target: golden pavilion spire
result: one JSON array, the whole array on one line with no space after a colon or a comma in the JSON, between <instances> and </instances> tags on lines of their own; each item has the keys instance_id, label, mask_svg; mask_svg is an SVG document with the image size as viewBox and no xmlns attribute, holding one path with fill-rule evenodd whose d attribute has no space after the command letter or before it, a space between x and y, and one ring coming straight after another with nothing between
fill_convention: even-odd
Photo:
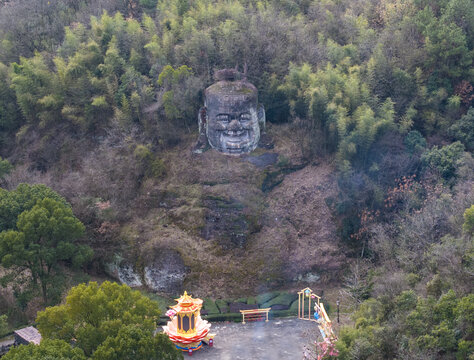
<instances>
[{"instance_id":1,"label":"golden pavilion spire","mask_svg":"<svg viewBox=\"0 0 474 360\"><path fill-rule=\"evenodd\" d=\"M174 301L178 303L171 307L167 314L171 319L166 326L163 327L164 331L175 344L178 349L189 352L197 350L202 346L202 340L212 345L214 334L209 334L210 324L201 318L200 313L203 303L203 299L194 298L185 291L183 295Z\"/></svg>"}]
</instances>

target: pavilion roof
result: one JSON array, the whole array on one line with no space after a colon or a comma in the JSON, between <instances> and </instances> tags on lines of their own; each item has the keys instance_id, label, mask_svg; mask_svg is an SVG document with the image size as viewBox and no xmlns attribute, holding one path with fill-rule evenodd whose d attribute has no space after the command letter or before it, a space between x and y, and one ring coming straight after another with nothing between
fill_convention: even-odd
<instances>
[{"instance_id":1,"label":"pavilion roof","mask_svg":"<svg viewBox=\"0 0 474 360\"><path fill-rule=\"evenodd\" d=\"M38 330L31 326L29 327L24 328L14 331L15 334L20 337L26 341L30 343L35 343L33 344L39 345L41 341L42 337Z\"/></svg>"},{"instance_id":2,"label":"pavilion roof","mask_svg":"<svg viewBox=\"0 0 474 360\"><path fill-rule=\"evenodd\" d=\"M187 313L191 312L194 312L198 310L202 307L203 301L202 299L196 298L192 298L192 296L188 295L186 291L185 291L183 295L178 299L174 299L178 303L170 308L174 309L177 313L181 313L185 312Z\"/></svg>"}]
</instances>

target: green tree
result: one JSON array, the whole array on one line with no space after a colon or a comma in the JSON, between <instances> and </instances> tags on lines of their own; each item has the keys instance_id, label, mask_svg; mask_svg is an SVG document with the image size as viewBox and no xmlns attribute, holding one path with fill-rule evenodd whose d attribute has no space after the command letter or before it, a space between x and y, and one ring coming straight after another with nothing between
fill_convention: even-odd
<instances>
[{"instance_id":1,"label":"green tree","mask_svg":"<svg viewBox=\"0 0 474 360\"><path fill-rule=\"evenodd\" d=\"M406 136L404 140L405 145L407 149L410 154L420 153L421 152L425 149L427 144L425 139L419 131L415 130L409 132Z\"/></svg>"},{"instance_id":2,"label":"green tree","mask_svg":"<svg viewBox=\"0 0 474 360\"><path fill-rule=\"evenodd\" d=\"M379 299L369 299L362 303L357 311L352 315L355 322L355 327L342 327L337 344L340 359L366 359L425 358L442 357L463 359L462 355L468 353L473 344L470 339L472 335L474 310L472 294L464 297L459 296L451 290L440 296L437 300L433 297L423 298L416 295L414 291L405 291L393 299L385 295Z\"/></svg>"},{"instance_id":3,"label":"green tree","mask_svg":"<svg viewBox=\"0 0 474 360\"><path fill-rule=\"evenodd\" d=\"M465 32L467 41L472 50L474 47L474 9L469 1L470 0L450 0L446 5L443 12L442 16L442 20L446 23L454 23L461 28Z\"/></svg>"},{"instance_id":4,"label":"green tree","mask_svg":"<svg viewBox=\"0 0 474 360\"><path fill-rule=\"evenodd\" d=\"M471 206L471 207L465 210L464 215L464 220L463 229L466 233L470 235L474 235L474 205Z\"/></svg>"},{"instance_id":5,"label":"green tree","mask_svg":"<svg viewBox=\"0 0 474 360\"><path fill-rule=\"evenodd\" d=\"M337 156L341 165L359 162L365 164L369 149L381 134L394 126L394 105L391 99L387 98L380 105L375 102L371 101L368 87L361 74L363 69L358 65L351 66L351 58L347 57L335 66L328 62L325 68L313 72L308 64L297 66L290 64L289 71L281 88L287 95L293 116L303 118L302 122L311 148L309 152L313 152L323 145L326 150L333 151L337 150Z\"/></svg>"},{"instance_id":6,"label":"green tree","mask_svg":"<svg viewBox=\"0 0 474 360\"><path fill-rule=\"evenodd\" d=\"M7 320L8 320L7 315L0 315L0 338L7 334L9 332L9 328Z\"/></svg>"},{"instance_id":7,"label":"green tree","mask_svg":"<svg viewBox=\"0 0 474 360\"><path fill-rule=\"evenodd\" d=\"M164 114L170 120L175 121L179 120L186 121L191 116L192 112L195 108L197 98L198 86L192 82L192 69L185 65L183 65L175 69L171 65L166 65L160 74L157 83L162 92L162 99Z\"/></svg>"},{"instance_id":8,"label":"green tree","mask_svg":"<svg viewBox=\"0 0 474 360\"><path fill-rule=\"evenodd\" d=\"M16 226L19 214L27 210L31 210L38 200L49 198L57 201L61 203L65 206L71 207L64 198L48 187L42 184L31 185L23 183L18 185L15 190L10 191L0 188L0 229L5 230L11 229L16 230Z\"/></svg>"},{"instance_id":9,"label":"green tree","mask_svg":"<svg viewBox=\"0 0 474 360\"><path fill-rule=\"evenodd\" d=\"M57 340L43 339L39 345L32 344L15 347L10 350L3 358L5 360L28 360L32 359L39 360L87 360L82 350L78 348L74 348L69 344L61 340Z\"/></svg>"},{"instance_id":10,"label":"green tree","mask_svg":"<svg viewBox=\"0 0 474 360\"><path fill-rule=\"evenodd\" d=\"M140 5L147 11L151 12L156 8L157 0L140 0Z\"/></svg>"},{"instance_id":11,"label":"green tree","mask_svg":"<svg viewBox=\"0 0 474 360\"><path fill-rule=\"evenodd\" d=\"M433 170L438 171L439 173L444 179L449 180L455 176L458 163L462 156L464 152L464 145L458 141L440 148L436 146L425 152L422 156L422 160L425 165Z\"/></svg>"},{"instance_id":12,"label":"green tree","mask_svg":"<svg viewBox=\"0 0 474 360\"><path fill-rule=\"evenodd\" d=\"M25 58L20 58L20 64L12 63L11 86L15 91L18 105L25 119L31 123L37 123L43 127L50 124L59 117L59 113L62 103L62 94L58 93L57 80L56 74L50 71L42 54L36 53L35 56L29 59Z\"/></svg>"},{"instance_id":13,"label":"green tree","mask_svg":"<svg viewBox=\"0 0 474 360\"><path fill-rule=\"evenodd\" d=\"M455 23L449 21L447 22L436 18L431 7L427 7L418 13L416 21L422 33L425 37L425 49L428 55L424 65L433 71L432 75L434 80L437 84L445 86L450 84L453 80L458 79L468 74L468 71L472 62L472 53L467 44L466 35L462 28Z\"/></svg>"},{"instance_id":14,"label":"green tree","mask_svg":"<svg viewBox=\"0 0 474 360\"><path fill-rule=\"evenodd\" d=\"M6 159L2 159L0 156L0 180L6 175L8 175L13 168L13 167L10 162Z\"/></svg>"},{"instance_id":15,"label":"green tree","mask_svg":"<svg viewBox=\"0 0 474 360\"><path fill-rule=\"evenodd\" d=\"M122 326L115 337L110 336L97 348L92 357L93 360L113 360L117 359L126 360L171 360L180 359L181 357L173 343L169 339L167 335L163 334L158 334L153 337L153 331L146 330L137 325Z\"/></svg>"},{"instance_id":16,"label":"green tree","mask_svg":"<svg viewBox=\"0 0 474 360\"><path fill-rule=\"evenodd\" d=\"M449 130L451 136L453 136L457 140L461 141L465 145L467 150L474 151L474 108L470 107L467 113L464 115L451 126Z\"/></svg>"},{"instance_id":17,"label":"green tree","mask_svg":"<svg viewBox=\"0 0 474 360\"><path fill-rule=\"evenodd\" d=\"M17 220L16 229L5 230L0 233L0 263L6 268L12 270L3 278L3 282L19 282L23 280L12 275L28 270L31 276L30 281L31 287L40 286L44 302L47 303L49 288L53 283L60 263L67 263L77 268L92 258L92 250L87 246L77 245L73 243L84 234L84 226L74 215L69 205L59 200L46 197L37 201L35 206L20 213ZM22 286L26 284L16 284Z\"/></svg>"},{"instance_id":18,"label":"green tree","mask_svg":"<svg viewBox=\"0 0 474 360\"><path fill-rule=\"evenodd\" d=\"M3 84L0 88L0 130L11 130L19 127L22 123L22 119L17 106L15 92L10 88L11 84L10 71L8 67L1 63L0 64L0 84Z\"/></svg>"},{"instance_id":19,"label":"green tree","mask_svg":"<svg viewBox=\"0 0 474 360\"><path fill-rule=\"evenodd\" d=\"M458 303L456 308L454 310L456 317L455 319L457 327L462 333L467 335L466 338L474 333L474 294L469 294L461 299ZM471 340L471 348L474 344Z\"/></svg>"},{"instance_id":20,"label":"green tree","mask_svg":"<svg viewBox=\"0 0 474 360\"><path fill-rule=\"evenodd\" d=\"M37 320L38 328L44 338L51 339L61 339L68 342L75 338L76 346L82 349L87 356L94 355L94 359L117 359L127 351L139 351L141 345L145 346L143 356L135 359L149 359L146 355L152 346L161 346L154 351L170 354L164 359L180 359L180 353L174 348L169 346L169 339L151 339L160 313L157 303L125 285L120 285L106 281L99 286L96 282L78 285L70 290L63 305L48 308L44 311L38 313ZM93 354L97 350L98 356Z\"/></svg>"}]
</instances>

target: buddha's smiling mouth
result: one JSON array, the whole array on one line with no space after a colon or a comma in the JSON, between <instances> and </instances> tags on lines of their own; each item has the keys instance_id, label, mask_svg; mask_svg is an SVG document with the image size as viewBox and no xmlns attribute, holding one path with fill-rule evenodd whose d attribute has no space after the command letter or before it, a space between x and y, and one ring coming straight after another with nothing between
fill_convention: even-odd
<instances>
[{"instance_id":1,"label":"buddha's smiling mouth","mask_svg":"<svg viewBox=\"0 0 474 360\"><path fill-rule=\"evenodd\" d=\"M248 135L248 130L243 130L227 130L223 132L224 136L229 140L231 139L235 139L235 141L240 141L238 140L247 135Z\"/></svg>"},{"instance_id":2,"label":"buddha's smiling mouth","mask_svg":"<svg viewBox=\"0 0 474 360\"><path fill-rule=\"evenodd\" d=\"M240 130L227 130L222 132L221 139L221 143L226 150L230 153L241 153L245 151L251 144L250 131L245 129Z\"/></svg>"}]
</instances>

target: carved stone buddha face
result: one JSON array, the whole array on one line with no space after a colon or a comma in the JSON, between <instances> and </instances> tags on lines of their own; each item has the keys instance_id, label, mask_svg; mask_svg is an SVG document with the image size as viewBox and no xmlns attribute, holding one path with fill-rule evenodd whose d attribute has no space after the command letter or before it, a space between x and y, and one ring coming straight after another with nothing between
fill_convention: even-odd
<instances>
[{"instance_id":1,"label":"carved stone buddha face","mask_svg":"<svg viewBox=\"0 0 474 360\"><path fill-rule=\"evenodd\" d=\"M233 94L226 95L220 94L213 94L206 97L207 119L208 119L207 130L207 137L210 145L219 151L230 154L238 154L251 152L256 148L260 135L260 131L257 113L257 104L250 96Z\"/></svg>"},{"instance_id":2,"label":"carved stone buddha face","mask_svg":"<svg viewBox=\"0 0 474 360\"><path fill-rule=\"evenodd\" d=\"M219 151L226 154L237 155L251 152L257 147L260 136L262 117L264 122L264 116L263 107L258 108L257 92L256 88L251 84L244 80L232 81L224 80L216 83L206 89L205 96L205 106L200 110L199 118L200 132L204 134L210 146Z\"/></svg>"}]
</instances>

